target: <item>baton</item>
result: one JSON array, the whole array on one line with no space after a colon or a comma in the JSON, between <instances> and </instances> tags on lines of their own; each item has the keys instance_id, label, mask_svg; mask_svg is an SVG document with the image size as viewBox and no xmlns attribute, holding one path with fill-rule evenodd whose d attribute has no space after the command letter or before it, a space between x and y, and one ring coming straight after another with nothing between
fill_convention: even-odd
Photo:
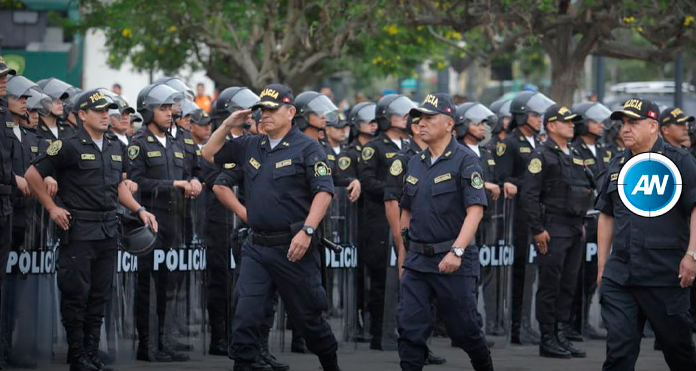
<instances>
[{"instance_id":1,"label":"baton","mask_svg":"<svg viewBox=\"0 0 696 371\"><path fill-rule=\"evenodd\" d=\"M330 249L334 252L341 253L343 248L339 245L336 244L332 242L326 238L322 238L321 241L322 245Z\"/></svg>"}]
</instances>

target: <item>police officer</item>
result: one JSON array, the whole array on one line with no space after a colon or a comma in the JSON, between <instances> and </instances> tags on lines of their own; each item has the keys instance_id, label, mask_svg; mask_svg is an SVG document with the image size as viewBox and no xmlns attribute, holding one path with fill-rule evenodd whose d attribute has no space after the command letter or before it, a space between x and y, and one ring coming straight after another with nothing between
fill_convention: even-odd
<instances>
[{"instance_id":1,"label":"police officer","mask_svg":"<svg viewBox=\"0 0 696 371\"><path fill-rule=\"evenodd\" d=\"M695 117L686 115L679 107L667 107L660 115L659 119L660 129L660 133L663 139L669 144L675 147L683 147L683 143L689 139L688 132L688 124L695 121Z\"/></svg>"},{"instance_id":2,"label":"police officer","mask_svg":"<svg viewBox=\"0 0 696 371\"><path fill-rule=\"evenodd\" d=\"M359 169L359 163L363 146L373 139L378 128L377 122L375 120L375 103L371 102L361 102L352 107L349 113L348 118L351 128L351 141L345 149L345 156L339 157L339 163L347 164L348 168L352 168L360 180ZM365 279L366 275L365 266L365 243L368 230L365 226L365 196L359 198L357 204L358 216L357 247L358 251L356 304L357 310L357 327L355 336L355 340L361 342L365 342L370 340L364 334L365 315Z\"/></svg>"},{"instance_id":3,"label":"police officer","mask_svg":"<svg viewBox=\"0 0 696 371\"><path fill-rule=\"evenodd\" d=\"M398 347L401 369L405 371L421 370L428 353L426 341L433 328L433 321L423 319L433 318L433 304L437 302L437 308L444 321L453 344L468 353L475 371L493 370L492 360L481 327L481 317L476 308L476 289L479 272L478 249L473 242L478 224L482 217L487 202L479 159L468 149L460 145L452 135L456 108L447 94L428 95L419 107L411 111L411 116L420 117L419 130L421 138L429 147L409 161L402 203L401 227L407 228L404 234L408 242L408 253L401 248L398 256L406 256L399 268L401 275L401 293L397 311L397 319L399 334Z\"/></svg>"},{"instance_id":4,"label":"police officer","mask_svg":"<svg viewBox=\"0 0 696 371\"><path fill-rule=\"evenodd\" d=\"M12 76L9 80L7 86L8 107L12 115L14 122L13 130L15 141L13 159L13 171L21 181L26 182L23 176L33 160L40 154L44 153L47 147L46 141L37 137L34 130L28 127L27 101L28 97L41 94L37 85L23 76ZM13 198L12 243L14 250L25 244L25 230L28 218L33 216L33 203L29 203L27 199L31 197L31 193L25 193L28 189L18 189ZM32 246L24 246L29 249Z\"/></svg>"},{"instance_id":5,"label":"police officer","mask_svg":"<svg viewBox=\"0 0 696 371\"><path fill-rule=\"evenodd\" d=\"M320 142L327 152L327 158L329 162L333 161L332 168L332 174L339 175L333 179L336 186L347 186L349 200L354 202L360 197L361 186L357 174L357 166L350 166L354 163L345 150L345 141L347 140L350 128L347 120L345 116L342 112L337 112L338 120L327 121L325 130L326 132L326 140Z\"/></svg>"},{"instance_id":6,"label":"police officer","mask_svg":"<svg viewBox=\"0 0 696 371\"><path fill-rule=\"evenodd\" d=\"M118 109L112 110L109 111L110 119L110 131L127 147L130 143L130 137L127 133L130 125L131 115L135 113L135 109L129 106L127 102L120 96L114 96L113 99L118 104Z\"/></svg>"},{"instance_id":7,"label":"police officer","mask_svg":"<svg viewBox=\"0 0 696 371\"><path fill-rule=\"evenodd\" d=\"M336 127L340 126L338 114L338 109L326 95L311 91L305 91L297 96L295 103L297 110L295 118L295 122L300 130L306 135L318 141L325 151L327 155L327 165L330 167L335 186L347 187L349 200L354 203L360 195L361 185L354 172L348 172L348 167L344 166L346 170L339 169L339 165L336 154L330 144L325 140L320 138L321 132L326 132L327 126Z\"/></svg>"},{"instance_id":8,"label":"police officer","mask_svg":"<svg viewBox=\"0 0 696 371\"><path fill-rule=\"evenodd\" d=\"M69 125L64 123L65 110L63 101L70 98L70 92L74 92L72 86L56 78L49 78L37 82L43 93L51 97L52 101L51 108L48 115L41 116L40 119L38 134L50 142L60 139L66 138L74 133L74 129Z\"/></svg>"},{"instance_id":9,"label":"police officer","mask_svg":"<svg viewBox=\"0 0 696 371\"><path fill-rule=\"evenodd\" d=\"M603 142L605 147L610 151L612 155L612 159L617 156L619 156L623 153L625 149L624 145L623 140L619 134L622 124L622 123L614 121L605 131L604 140Z\"/></svg>"},{"instance_id":10,"label":"police officer","mask_svg":"<svg viewBox=\"0 0 696 371\"><path fill-rule=\"evenodd\" d=\"M522 191L521 200L528 216L530 228L539 254L537 261L539 276L536 300L536 315L541 331L540 356L545 357L559 358L586 357L585 352L575 347L566 337L582 256L583 218L590 206L593 189L585 169L584 161L577 151L568 145L574 134L573 120L579 117L564 106L553 105L547 109L544 115L544 125L549 138L533 152L525 175L523 179L525 185Z\"/></svg>"},{"instance_id":11,"label":"police officer","mask_svg":"<svg viewBox=\"0 0 696 371\"><path fill-rule=\"evenodd\" d=\"M241 271L236 291L237 305L233 322L233 340L229 356L235 360L234 371L251 370L253 362L260 350L258 342L259 328L265 314L257 309L263 308L275 285L285 305L291 321L304 338L310 351L317 355L324 370L331 371L339 370L337 358L337 342L321 312L327 309L326 293L321 284L320 248L313 236L331 201L333 186L330 169L326 163L326 154L318 143L300 132L291 122L296 112L293 95L289 88L278 84L271 84L260 93L260 100L251 109L261 108L261 124L266 135L248 136L225 142L225 138L230 127L243 125L251 113L250 109L234 112L211 137L203 152L204 159L221 164L232 162L244 167L245 190L256 190L245 195L249 224L253 232L243 246Z\"/></svg>"},{"instance_id":12,"label":"police officer","mask_svg":"<svg viewBox=\"0 0 696 371\"><path fill-rule=\"evenodd\" d=\"M494 153L499 142L503 141L507 135L509 124L512 118L510 110L511 99L500 99L490 104L490 110L497 116L497 120L491 129L492 137L486 146L488 150Z\"/></svg>"},{"instance_id":13,"label":"police officer","mask_svg":"<svg viewBox=\"0 0 696 371\"><path fill-rule=\"evenodd\" d=\"M128 148L129 170L128 177L138 184L141 196L141 202L153 211L161 224L160 232L158 236L158 247L162 249L177 248L181 242L181 207L184 197L191 198L198 196L194 189L194 178L185 165L186 153L181 142L174 139L169 132L172 123L171 108L174 103L183 99L180 93L163 84L153 84L144 88L138 96L137 107L143 118L145 126L133 136L131 144ZM175 279L173 275L165 270L153 271L153 253L138 258L138 281L136 307L136 322L139 340L137 359L154 362L188 361L189 355L174 350L166 333L165 323L167 295L173 295L171 279ZM154 344L154 339L150 339L150 279L154 280L157 316L158 343Z\"/></svg>"},{"instance_id":14,"label":"police officer","mask_svg":"<svg viewBox=\"0 0 696 371\"><path fill-rule=\"evenodd\" d=\"M496 145L496 169L500 180L503 184L503 192L506 197L515 197L523 188L522 179L527 169L527 165L532 151L541 144L536 137L540 130L542 123L542 115L553 102L543 94L531 91L522 91L510 102L510 111L512 118L508 129L513 131L501 142ZM514 213L513 238L514 253L512 295L512 343L519 344L538 344L540 335L531 328L530 318L531 314L532 286L536 273L533 268L528 269L530 240L528 230L528 218L519 198L516 197Z\"/></svg>"},{"instance_id":15,"label":"police officer","mask_svg":"<svg viewBox=\"0 0 696 371\"><path fill-rule=\"evenodd\" d=\"M623 121L620 133L627 150L610 161L598 195L597 208L600 212L598 231L598 282L600 289L602 319L607 327L607 356L602 370L625 370L634 368L640 349L640 341L645 321L649 321L658 341L662 344L665 360L671 370L696 370L696 358L691 331L693 320L689 313L689 286L693 285L696 274L696 243L688 231L696 226L696 191L696 163L687 151L670 145L659 137L659 107L649 99L628 99L621 109L612 113L611 119ZM649 218L639 216L630 211L620 199L618 188L619 173L623 165L633 156L646 152L657 152L669 158L680 171L682 179L682 193L677 205L665 214Z\"/></svg>"},{"instance_id":16,"label":"police officer","mask_svg":"<svg viewBox=\"0 0 696 371\"><path fill-rule=\"evenodd\" d=\"M122 180L124 150L120 142L110 140L104 136L108 128L108 109L115 108L116 104L100 92L94 90L84 94L78 102L80 119L84 125L71 137L53 142L44 155L36 159L26 174L31 190L50 214L51 219L64 233L61 243L58 264L58 286L61 291L61 313L71 355L71 371L109 370L98 357L100 335L105 306L110 296L117 249L117 231L118 221L116 209L119 202L139 216L141 220L157 232L157 223L153 215L148 212L135 200ZM57 173L61 198L65 207L58 207L45 189L42 177Z\"/></svg>"},{"instance_id":17,"label":"police officer","mask_svg":"<svg viewBox=\"0 0 696 371\"><path fill-rule=\"evenodd\" d=\"M8 67L3 58L0 55L0 267L6 266L11 244L12 224L12 212L13 210L11 196L14 188L19 188L23 194L30 193L28 186L25 181L17 177L13 170L14 145L15 147L13 128L14 124L12 115L8 108L7 97L7 82L10 75L15 75L16 71ZM6 273L4 269L0 269L0 290L2 285Z\"/></svg>"},{"instance_id":18,"label":"police officer","mask_svg":"<svg viewBox=\"0 0 696 371\"><path fill-rule=\"evenodd\" d=\"M571 144L574 149L578 151L586 166L593 174L595 187L600 183L599 177L604 171L611 159L612 154L600 140L604 130L604 122L608 120L611 112L606 106L597 102L584 102L574 106L572 111L578 115L577 119L574 123L575 127L575 138ZM574 312L575 324L571 331L565 332L570 341L583 341L581 333L591 339L606 339L605 335L601 333L589 323L589 312L592 300L596 290L597 257L594 253L590 258L587 250L589 243L597 244L597 230L598 212L594 210L594 192L591 207L585 218L585 262L581 271L575 296Z\"/></svg>"},{"instance_id":19,"label":"police officer","mask_svg":"<svg viewBox=\"0 0 696 371\"><path fill-rule=\"evenodd\" d=\"M361 241L364 245L366 267L370 280L370 284L367 304L370 316L371 349L382 350L382 333L384 310L384 296L386 280L386 270L389 253L389 227L384 208L384 195L385 179L389 169L389 163L404 146L404 140L408 135L406 131L407 115L411 108L415 107L414 103L406 96L393 94L389 94L381 98L375 107L375 116L380 132L376 137L363 147L358 171L365 197L365 202L363 211L364 217L365 240Z\"/></svg>"}]
</instances>

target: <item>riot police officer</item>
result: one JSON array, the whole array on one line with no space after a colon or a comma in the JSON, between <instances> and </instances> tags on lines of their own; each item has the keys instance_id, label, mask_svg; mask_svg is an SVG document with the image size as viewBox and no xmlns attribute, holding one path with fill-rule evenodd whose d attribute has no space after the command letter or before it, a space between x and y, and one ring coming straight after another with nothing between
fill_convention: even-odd
<instances>
[{"instance_id":1,"label":"riot police officer","mask_svg":"<svg viewBox=\"0 0 696 371\"><path fill-rule=\"evenodd\" d=\"M532 286L536 273L534 269L528 268L530 243L526 211L522 206L518 195L523 189L522 178L526 171L530 155L540 144L536 136L540 132L542 121L542 115L553 102L542 93L530 91L522 91L510 102L510 111L512 118L508 129L513 131L503 140L496 145L496 160L497 173L502 184L505 197L516 197L514 213L513 238L514 253L512 295L512 343L521 344L538 344L540 335L531 328L531 314Z\"/></svg>"},{"instance_id":2,"label":"riot police officer","mask_svg":"<svg viewBox=\"0 0 696 371\"><path fill-rule=\"evenodd\" d=\"M381 98L375 107L375 116L380 132L377 136L363 147L358 171L365 197L365 201L363 210L364 218L365 240L361 241L364 245L365 259L370 284L367 304L370 316L371 349L382 350L382 333L384 310L384 296L389 248L389 227L386 217L383 200L384 196L385 179L389 169L389 163L404 146L404 141L407 137L406 127L408 111L416 105L404 95L389 94Z\"/></svg>"},{"instance_id":3,"label":"riot police officer","mask_svg":"<svg viewBox=\"0 0 696 371\"><path fill-rule=\"evenodd\" d=\"M349 124L345 116L342 112L337 112L338 119L334 121L327 121L325 130L326 134L326 140L320 142L327 153L327 159L333 162L332 170L339 176L333 178L336 186L346 186L349 198L353 203L359 198L361 189L357 174L357 166L350 166L353 164L352 160L345 151L345 142L349 134Z\"/></svg>"},{"instance_id":4,"label":"riot police officer","mask_svg":"<svg viewBox=\"0 0 696 371\"><path fill-rule=\"evenodd\" d=\"M153 84L144 88L138 96L137 108L142 115L145 126L133 136L131 144L128 148L129 167L128 177L139 185L141 202L157 216L161 226L157 241L159 249L177 248L181 242L181 223L184 216L182 212L183 198L192 198L197 196L194 187L194 178L185 165L186 153L181 143L173 138L169 132L171 124L171 108L174 103L183 100L182 94L164 84ZM177 352L172 346L165 329L166 303L166 294L174 295L171 291L173 284L169 281L172 274L164 270L153 271L153 252L138 258L138 281L136 307L136 322L139 340L137 359L155 362L188 361L189 355ZM154 342L149 331L151 278L154 282L157 316L156 327L158 342Z\"/></svg>"},{"instance_id":5,"label":"riot police officer","mask_svg":"<svg viewBox=\"0 0 696 371\"><path fill-rule=\"evenodd\" d=\"M607 352L603 370L629 370L634 368L639 354L641 337L646 320L650 321L651 326L663 348L664 357L671 370L696 370L696 359L691 330L693 319L689 312L689 286L693 285L696 274L696 242L688 230L696 228L696 163L688 151L669 145L659 137L659 107L649 99L628 99L621 109L611 113L612 120L622 120L621 134L627 150L612 159L607 169L597 199L597 208L600 212L598 227L598 283L600 290L602 319L607 327ZM633 213L619 197L619 172L632 156L647 152L660 153L672 161L681 173L682 192L677 204L665 214L648 218Z\"/></svg>"},{"instance_id":6,"label":"riot police officer","mask_svg":"<svg viewBox=\"0 0 696 371\"><path fill-rule=\"evenodd\" d=\"M116 96L112 97L118 106L118 109L109 111L110 119L110 131L127 147L130 143L130 137L127 133L130 125L131 115L135 113L135 109L129 106L127 102L120 96Z\"/></svg>"},{"instance_id":7,"label":"riot police officer","mask_svg":"<svg viewBox=\"0 0 696 371\"><path fill-rule=\"evenodd\" d=\"M512 116L510 110L511 99L500 99L490 104L490 110L498 117L495 123L491 128L492 138L486 146L491 152L495 153L495 150L499 142L503 141L507 135L509 124L512 119Z\"/></svg>"},{"instance_id":8,"label":"riot police officer","mask_svg":"<svg viewBox=\"0 0 696 371\"><path fill-rule=\"evenodd\" d=\"M604 130L604 124L609 118L611 111L602 104L597 102L586 102L575 105L572 110L579 115L575 123L575 138L572 143L572 147L578 151L586 166L593 174L595 185L600 183L599 177L604 171L611 159L612 154L600 140ZM591 206L585 218L585 258L578 281L578 286L576 292L574 309L575 325L573 329L566 334L570 341L582 341L581 333L591 339L606 339L605 335L601 333L589 323L589 313L591 302L596 290L597 256L591 253L589 244L597 244L597 230L598 212L594 210L594 193Z\"/></svg>"},{"instance_id":9,"label":"riot police officer","mask_svg":"<svg viewBox=\"0 0 696 371\"><path fill-rule=\"evenodd\" d=\"M688 134L688 124L695 121L695 117L686 115L679 107L669 107L662 111L659 118L660 129L660 133L663 139L669 144L675 147L683 147L683 143L689 139Z\"/></svg>"},{"instance_id":10,"label":"riot police officer","mask_svg":"<svg viewBox=\"0 0 696 371\"><path fill-rule=\"evenodd\" d=\"M522 190L521 201L528 217L530 229L539 253L537 260L539 276L536 300L536 315L541 331L540 356L545 357L560 358L585 357L586 353L573 345L566 337L582 256L583 219L591 203L593 188L590 181L594 181L591 174L586 173L584 161L577 150L568 145L574 135L574 127L573 122L578 116L565 107L553 105L544 113L544 125L549 138L533 152L523 181L525 185Z\"/></svg>"},{"instance_id":11,"label":"riot police officer","mask_svg":"<svg viewBox=\"0 0 696 371\"><path fill-rule=\"evenodd\" d=\"M157 223L154 216L148 212L135 200L122 180L124 150L120 142L108 139L104 135L108 128L108 109L117 108L116 104L102 93L93 90L84 94L78 102L80 118L83 125L72 137L52 142L45 154L37 158L25 175L32 191L50 214L51 218L63 232L58 263L58 286L61 291L61 316L66 331L71 358L71 371L84 371L109 370L98 357L99 343L105 305L110 296L117 249L117 207L119 202L138 215L143 222L157 232ZM57 173L61 198L65 207L58 207L45 189L42 177Z\"/></svg>"},{"instance_id":12,"label":"riot police officer","mask_svg":"<svg viewBox=\"0 0 696 371\"><path fill-rule=\"evenodd\" d=\"M25 194L29 192L28 185L17 178L13 170L13 162L15 141L13 140L14 134L12 130L14 125L11 113L8 108L7 97L7 83L9 75L15 75L16 71L8 67L3 58L0 55L0 266L5 268L11 245L12 217L12 203L11 196L14 188L18 188ZM4 269L0 269L0 290L2 285L6 273Z\"/></svg>"},{"instance_id":13,"label":"riot police officer","mask_svg":"<svg viewBox=\"0 0 696 371\"><path fill-rule=\"evenodd\" d=\"M320 248L313 236L330 203L334 189L330 169L326 163L326 154L318 143L300 132L291 122L296 112L293 95L289 88L278 84L271 84L260 93L260 100L251 109L261 108L261 124L266 135L248 136L225 142L225 138L230 127L243 125L250 117L251 110L241 110L233 113L213 135L203 150L203 155L206 160L222 164L232 162L244 165L245 190L256 190L246 195L248 220L252 233L243 246L242 267L236 292L237 305L233 322L233 340L229 356L235 360L234 371L250 371L254 360L259 352L258 333L264 314L257 309L263 307L275 286L285 304L291 321L304 338L310 351L317 355L324 370L338 371L337 343L326 320L322 316L322 311L327 309L326 293L321 284Z\"/></svg>"},{"instance_id":14,"label":"riot police officer","mask_svg":"<svg viewBox=\"0 0 696 371\"><path fill-rule=\"evenodd\" d=\"M456 108L447 94L428 95L418 108L411 110L411 116L420 117L419 126L421 138L429 147L420 154L410 159L407 172L402 205L401 227L407 228L404 234L408 242L408 252L401 250L398 255L405 256L401 267L401 294L397 311L399 334L398 346L401 370L421 370L428 353L426 341L433 327L433 321L425 320L434 317L433 304L437 302L437 309L444 321L453 344L468 353L475 371L493 370L492 360L481 327L481 317L476 308L476 289L479 272L478 249L473 242L476 230L487 204L479 159L468 149L462 146L452 136Z\"/></svg>"},{"instance_id":15,"label":"riot police officer","mask_svg":"<svg viewBox=\"0 0 696 371\"><path fill-rule=\"evenodd\" d=\"M41 116L40 119L38 134L48 141L49 143L58 139L62 139L72 135L75 129L69 125L64 123L65 111L63 101L71 97L71 91L74 95L75 91L72 86L56 78L41 80L37 82L43 93L51 97L52 101L51 108L48 115Z\"/></svg>"}]
</instances>

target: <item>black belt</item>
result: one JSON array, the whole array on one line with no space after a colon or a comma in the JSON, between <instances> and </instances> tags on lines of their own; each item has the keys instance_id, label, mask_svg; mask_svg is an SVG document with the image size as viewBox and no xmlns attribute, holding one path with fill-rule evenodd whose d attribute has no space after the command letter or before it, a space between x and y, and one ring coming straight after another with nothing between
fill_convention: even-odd
<instances>
[{"instance_id":1,"label":"black belt","mask_svg":"<svg viewBox=\"0 0 696 371\"><path fill-rule=\"evenodd\" d=\"M104 221L116 219L118 214L118 210L114 210L103 212L99 212L79 210L69 210L72 218L80 220L93 221Z\"/></svg>"},{"instance_id":2,"label":"black belt","mask_svg":"<svg viewBox=\"0 0 696 371\"><path fill-rule=\"evenodd\" d=\"M256 245L268 246L289 245L293 238L292 232L258 232L252 231L251 233L252 243Z\"/></svg>"},{"instance_id":3,"label":"black belt","mask_svg":"<svg viewBox=\"0 0 696 371\"><path fill-rule=\"evenodd\" d=\"M13 189L11 185L0 185L0 195L11 195L12 193L12 189Z\"/></svg>"},{"instance_id":4,"label":"black belt","mask_svg":"<svg viewBox=\"0 0 696 371\"><path fill-rule=\"evenodd\" d=\"M443 242L430 244L421 243L413 241L410 241L408 251L413 252L420 253L429 256L433 256L445 252L449 252L454 244L455 240L451 240Z\"/></svg>"}]
</instances>

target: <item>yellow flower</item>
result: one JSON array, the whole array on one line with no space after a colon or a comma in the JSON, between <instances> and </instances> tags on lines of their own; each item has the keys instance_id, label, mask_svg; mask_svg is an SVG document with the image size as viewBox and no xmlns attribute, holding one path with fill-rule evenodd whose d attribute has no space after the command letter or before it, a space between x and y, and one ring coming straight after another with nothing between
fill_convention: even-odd
<instances>
[{"instance_id":1,"label":"yellow flower","mask_svg":"<svg viewBox=\"0 0 696 371\"><path fill-rule=\"evenodd\" d=\"M169 33L172 33L177 31L177 29L178 29L176 25L174 25L170 26L166 31Z\"/></svg>"},{"instance_id":2,"label":"yellow flower","mask_svg":"<svg viewBox=\"0 0 696 371\"><path fill-rule=\"evenodd\" d=\"M694 20L694 16L687 16L684 21L684 26L688 27Z\"/></svg>"},{"instance_id":3,"label":"yellow flower","mask_svg":"<svg viewBox=\"0 0 696 371\"><path fill-rule=\"evenodd\" d=\"M635 22L635 17L631 16L629 17L625 17L624 16L623 21L628 24Z\"/></svg>"},{"instance_id":4,"label":"yellow flower","mask_svg":"<svg viewBox=\"0 0 696 371\"><path fill-rule=\"evenodd\" d=\"M387 32L390 35L394 35L398 33L399 31L398 27L394 24L387 26L384 28Z\"/></svg>"},{"instance_id":5,"label":"yellow flower","mask_svg":"<svg viewBox=\"0 0 696 371\"><path fill-rule=\"evenodd\" d=\"M122 36L126 38L131 38L132 36L132 30L128 28L124 28L122 32Z\"/></svg>"},{"instance_id":6,"label":"yellow flower","mask_svg":"<svg viewBox=\"0 0 696 371\"><path fill-rule=\"evenodd\" d=\"M376 65L382 63L383 59L381 56L379 57L377 57L372 60L372 64Z\"/></svg>"},{"instance_id":7,"label":"yellow flower","mask_svg":"<svg viewBox=\"0 0 696 371\"><path fill-rule=\"evenodd\" d=\"M642 27L638 26L640 27L637 27L637 31L640 33L642 33L644 31Z\"/></svg>"}]
</instances>

